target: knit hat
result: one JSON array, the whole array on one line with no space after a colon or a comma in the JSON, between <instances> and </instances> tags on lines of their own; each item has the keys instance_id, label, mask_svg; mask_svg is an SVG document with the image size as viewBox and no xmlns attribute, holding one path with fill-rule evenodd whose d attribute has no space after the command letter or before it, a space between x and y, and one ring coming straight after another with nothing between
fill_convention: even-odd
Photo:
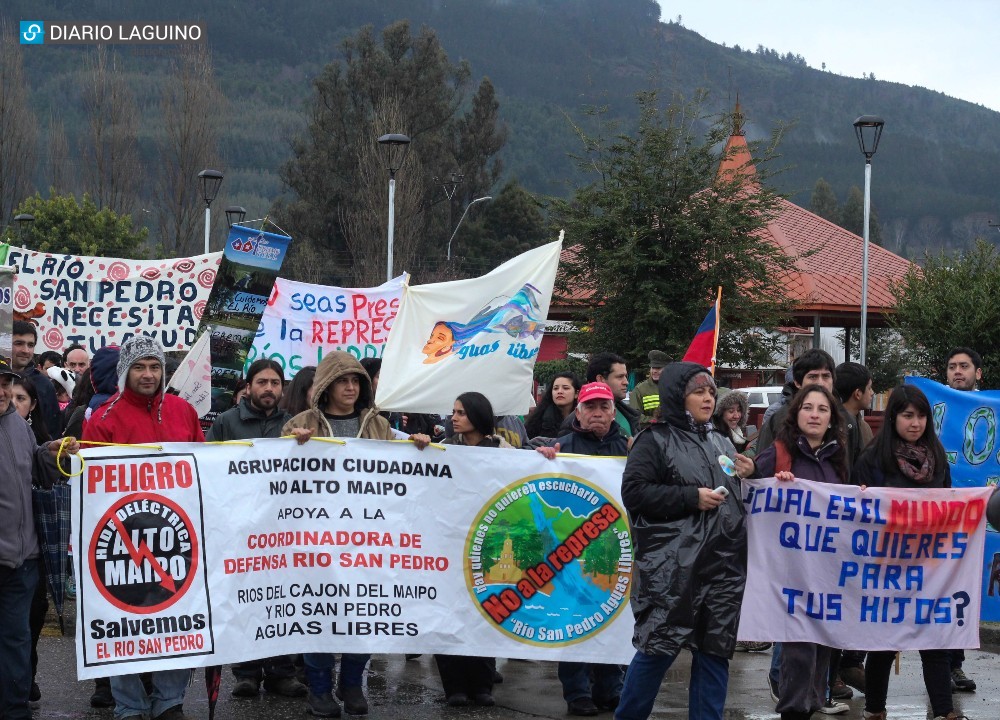
<instances>
[{"instance_id":1,"label":"knit hat","mask_svg":"<svg viewBox=\"0 0 1000 720\"><path fill-rule=\"evenodd\" d=\"M670 358L665 352L657 350L653 350L648 353L649 365L651 369L659 369L665 367L670 362Z\"/></svg>"},{"instance_id":2,"label":"knit hat","mask_svg":"<svg viewBox=\"0 0 1000 720\"><path fill-rule=\"evenodd\" d=\"M75 389L76 379L75 375L70 371L57 366L52 366L46 372L46 374L54 384L58 384L69 396L73 395Z\"/></svg>"},{"instance_id":3,"label":"knit hat","mask_svg":"<svg viewBox=\"0 0 1000 720\"><path fill-rule=\"evenodd\" d=\"M688 381L685 387L684 393L684 397L686 397L702 387L710 387L714 396L717 392L717 388L713 377L707 372L702 371L692 376Z\"/></svg>"},{"instance_id":4,"label":"knit hat","mask_svg":"<svg viewBox=\"0 0 1000 720\"><path fill-rule=\"evenodd\" d=\"M129 339L121 348L117 364L118 388L121 393L125 391L128 373L132 365L145 358L153 358L159 361L165 367L165 355L162 347L157 340L148 336L139 334ZM164 372L162 380L164 389L166 377Z\"/></svg>"}]
</instances>

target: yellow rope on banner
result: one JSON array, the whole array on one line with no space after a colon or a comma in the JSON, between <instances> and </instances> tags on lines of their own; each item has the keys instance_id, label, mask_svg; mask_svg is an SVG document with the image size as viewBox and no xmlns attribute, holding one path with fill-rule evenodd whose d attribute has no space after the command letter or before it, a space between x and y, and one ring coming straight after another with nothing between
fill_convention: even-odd
<instances>
[{"instance_id":1,"label":"yellow rope on banner","mask_svg":"<svg viewBox=\"0 0 1000 720\"><path fill-rule=\"evenodd\" d=\"M348 444L345 441L334 438L324 437L310 437L309 440L312 441L318 441L325 442L333 444L342 445ZM294 435L289 435L287 436L281 436L280 440L281 439L294 439L298 437Z\"/></svg>"},{"instance_id":2,"label":"yellow rope on banner","mask_svg":"<svg viewBox=\"0 0 1000 720\"><path fill-rule=\"evenodd\" d=\"M252 441L234 440L228 441L205 441L204 445L205 444L224 444L231 445L233 444L254 447L254 443Z\"/></svg>"},{"instance_id":3,"label":"yellow rope on banner","mask_svg":"<svg viewBox=\"0 0 1000 720\"><path fill-rule=\"evenodd\" d=\"M57 468L62 475L67 478L71 478L79 476L83 474L85 466L85 461L83 457L78 455L81 467L79 473L68 473L64 471L61 464L61 460L65 449L66 443L73 439L68 436L61 439L56 456L56 462ZM162 445L127 444L109 442L77 440L78 444L85 445L115 447L127 447L163 451Z\"/></svg>"},{"instance_id":4,"label":"yellow rope on banner","mask_svg":"<svg viewBox=\"0 0 1000 720\"><path fill-rule=\"evenodd\" d=\"M439 450L443 451L447 451L447 447L444 445L439 443L435 443L431 442L433 443L428 443L427 447L432 447ZM388 442L401 443L414 443L413 439L393 439Z\"/></svg>"}]
</instances>

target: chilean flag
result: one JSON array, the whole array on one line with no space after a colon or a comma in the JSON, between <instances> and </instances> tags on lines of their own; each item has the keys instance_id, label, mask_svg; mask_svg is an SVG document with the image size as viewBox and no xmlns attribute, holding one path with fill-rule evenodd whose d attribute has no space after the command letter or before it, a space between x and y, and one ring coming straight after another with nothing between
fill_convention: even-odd
<instances>
[{"instance_id":1,"label":"chilean flag","mask_svg":"<svg viewBox=\"0 0 1000 720\"><path fill-rule=\"evenodd\" d=\"M682 360L698 363L708 368L710 373L714 374L717 347L719 334L720 310L722 287L718 288L717 298L699 327Z\"/></svg>"}]
</instances>

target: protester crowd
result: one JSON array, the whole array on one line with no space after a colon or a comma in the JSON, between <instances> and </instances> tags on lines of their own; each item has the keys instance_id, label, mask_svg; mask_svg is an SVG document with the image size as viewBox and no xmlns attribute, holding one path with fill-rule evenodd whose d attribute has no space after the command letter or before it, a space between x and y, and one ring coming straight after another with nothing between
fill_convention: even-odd
<instances>
[{"instance_id":1,"label":"protester crowd","mask_svg":"<svg viewBox=\"0 0 1000 720\"><path fill-rule=\"evenodd\" d=\"M315 437L410 438L420 450L432 442L537 452L552 460L559 453L627 457L621 493L636 540L633 608L635 657L629 666L560 661L558 675L569 715L590 716L609 711L620 720L649 717L663 678L682 649L692 653L688 711L692 719L722 718L734 651L767 651L771 643L738 643L736 637L747 570L746 519L739 479L771 477L873 487L950 488L951 477L926 396L914 386L902 385L891 392L880 432L874 436L863 416L872 399L871 374L859 363L836 364L824 350L809 350L794 361L782 400L766 413L756 437L748 426L748 406L744 395L718 387L707 369L651 350L648 376L629 393L626 360L610 351L591 355L584 379L566 371L554 377L529 417L496 417L486 396L470 388L457 388L451 416L381 412L374 403L381 362L332 351L315 367L302 368L289 383L279 362L262 358L251 364L232 408L220 414L205 435L193 406L167 391L168 361L156 340L140 335L90 356L81 345L35 357L36 331L32 323L15 322L11 363L0 363L0 453L6 477L0 495L0 717L7 720L30 718L29 704L40 699L36 647L48 602L32 514L31 486L46 488L67 478L56 464L88 443L210 442L293 436L301 443ZM864 720L885 720L892 653L858 651L799 642L774 644L768 684L782 720L804 720L816 712L842 714L854 689L865 693ZM369 713L364 680L370 654L336 654L332 652L266 658L233 665L233 697L252 698L263 692L304 699L308 712L321 717ZM181 720L190 670L171 670L97 680L91 705L114 708L115 719ZM493 658L438 655L435 659L448 706L492 706L494 685L503 681ZM962 671L963 652L928 648L920 653L926 687L935 720L955 720L951 692L976 690L976 682ZM947 383L957 390L977 390L983 360L972 348L956 348L947 359ZM732 459L732 473L716 460L721 455Z\"/></svg>"}]
</instances>

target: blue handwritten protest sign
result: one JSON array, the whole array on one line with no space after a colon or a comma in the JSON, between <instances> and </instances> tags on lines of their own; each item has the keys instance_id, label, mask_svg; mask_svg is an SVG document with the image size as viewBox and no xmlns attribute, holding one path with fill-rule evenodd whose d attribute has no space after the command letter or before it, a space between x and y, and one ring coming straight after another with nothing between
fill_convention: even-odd
<instances>
[{"instance_id":1,"label":"blue handwritten protest sign","mask_svg":"<svg viewBox=\"0 0 1000 720\"><path fill-rule=\"evenodd\" d=\"M973 392L956 390L927 378L907 377L905 383L914 385L924 392L931 404L936 430L949 459L953 487L973 487L996 486L1000 480L1000 445L997 441L997 427L1000 414L1000 391ZM986 537L983 575L983 599L981 619L985 621L1000 621L1000 533L991 528Z\"/></svg>"},{"instance_id":2,"label":"blue handwritten protest sign","mask_svg":"<svg viewBox=\"0 0 1000 720\"><path fill-rule=\"evenodd\" d=\"M986 502L991 492L987 488L939 489L867 488L798 480L783 482L772 479L745 482L744 500L748 517L748 574L738 635L741 640L796 641L838 646L846 636L857 650L895 650L978 647L978 619Z\"/></svg>"}]
</instances>

